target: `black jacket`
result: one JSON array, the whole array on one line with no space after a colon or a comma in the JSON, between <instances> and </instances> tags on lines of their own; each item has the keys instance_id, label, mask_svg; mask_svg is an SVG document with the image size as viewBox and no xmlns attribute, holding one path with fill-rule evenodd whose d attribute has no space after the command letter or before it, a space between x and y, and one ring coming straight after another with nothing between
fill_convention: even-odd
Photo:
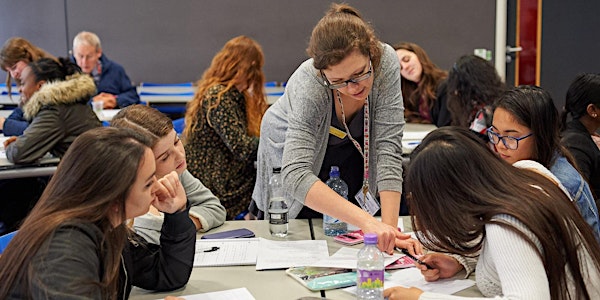
<instances>
[{"instance_id":1,"label":"black jacket","mask_svg":"<svg viewBox=\"0 0 600 300\"><path fill-rule=\"evenodd\" d=\"M597 203L600 198L600 150L583 124L578 120L573 120L567 123L566 128L562 133L561 143L567 148L574 157L578 167L584 177L588 182L593 193Z\"/></svg>"},{"instance_id":2,"label":"black jacket","mask_svg":"<svg viewBox=\"0 0 600 300\"><path fill-rule=\"evenodd\" d=\"M10 299L32 298L37 299L106 299L107 295L102 294L101 288L97 285L103 274L103 257L101 253L102 233L96 225L83 221L69 223L58 228L53 237L43 244L31 263L33 277L29 286L15 286ZM140 236L134 235L122 253L121 268L119 276L118 299L128 299L132 285L151 290L161 291L177 289L186 284L193 268L196 234L195 227L188 215L189 206L187 210L173 214L166 214L161 233L161 245L148 244ZM29 292L29 297L22 294L24 289Z\"/></svg>"}]
</instances>

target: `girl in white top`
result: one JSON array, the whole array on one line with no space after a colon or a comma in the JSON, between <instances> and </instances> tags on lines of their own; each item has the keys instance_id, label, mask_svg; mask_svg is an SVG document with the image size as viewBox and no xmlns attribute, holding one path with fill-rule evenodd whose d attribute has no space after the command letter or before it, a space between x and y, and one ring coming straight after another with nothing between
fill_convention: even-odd
<instances>
[{"instance_id":1,"label":"girl in white top","mask_svg":"<svg viewBox=\"0 0 600 300\"><path fill-rule=\"evenodd\" d=\"M466 129L455 127L444 127L431 132L413 153L406 180L407 199L413 214L413 228L420 230L419 238L425 247L435 251L458 254L462 256L477 256L476 278L477 286L484 296L499 299L600 299L600 247L596 242L592 231L567 195L552 181L535 171L513 167L498 157L475 136ZM452 277L464 267L454 257L441 253L434 253L423 256L422 260L434 269L429 270L423 266L419 266L427 281ZM461 299L462 297L443 295L427 292L414 288L395 287L384 291L384 296L390 299Z\"/></svg>"}]
</instances>

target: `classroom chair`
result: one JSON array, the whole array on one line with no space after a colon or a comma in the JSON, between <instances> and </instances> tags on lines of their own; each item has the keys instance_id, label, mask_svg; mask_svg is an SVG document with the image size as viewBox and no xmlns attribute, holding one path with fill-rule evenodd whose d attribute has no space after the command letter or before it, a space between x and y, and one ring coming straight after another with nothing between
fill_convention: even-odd
<instances>
[{"instance_id":1,"label":"classroom chair","mask_svg":"<svg viewBox=\"0 0 600 300\"><path fill-rule=\"evenodd\" d=\"M179 136L183 131L185 127L185 118L178 118L180 119L173 120L173 123L174 129Z\"/></svg>"},{"instance_id":2,"label":"classroom chair","mask_svg":"<svg viewBox=\"0 0 600 300\"><path fill-rule=\"evenodd\" d=\"M13 231L13 232L0 236L0 254L2 254L4 250L5 250L9 243L15 235L16 235L17 231Z\"/></svg>"}]
</instances>

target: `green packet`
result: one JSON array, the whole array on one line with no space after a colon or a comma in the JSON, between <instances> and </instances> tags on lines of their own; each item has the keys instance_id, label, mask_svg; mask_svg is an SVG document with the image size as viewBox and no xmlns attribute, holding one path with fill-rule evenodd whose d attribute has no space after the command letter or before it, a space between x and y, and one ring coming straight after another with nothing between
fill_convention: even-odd
<instances>
[{"instance_id":1,"label":"green packet","mask_svg":"<svg viewBox=\"0 0 600 300\"><path fill-rule=\"evenodd\" d=\"M320 267L292 267L286 270L286 274L290 276L312 291L327 290L352 286L356 284L356 279L357 277L356 272L351 269ZM389 277L389 273L385 273L385 277Z\"/></svg>"}]
</instances>

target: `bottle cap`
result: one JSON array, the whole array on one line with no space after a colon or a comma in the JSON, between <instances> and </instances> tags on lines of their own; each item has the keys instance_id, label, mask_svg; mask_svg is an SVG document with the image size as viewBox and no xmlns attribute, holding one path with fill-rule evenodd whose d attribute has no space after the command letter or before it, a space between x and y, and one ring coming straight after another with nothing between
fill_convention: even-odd
<instances>
[{"instance_id":1,"label":"bottle cap","mask_svg":"<svg viewBox=\"0 0 600 300\"><path fill-rule=\"evenodd\" d=\"M372 245L377 244L377 239L378 241L377 235L374 233L368 233L364 234L364 242L365 244Z\"/></svg>"},{"instance_id":2,"label":"bottle cap","mask_svg":"<svg viewBox=\"0 0 600 300\"><path fill-rule=\"evenodd\" d=\"M337 166L331 166L330 172L329 175L331 177L339 177L340 175L339 167Z\"/></svg>"}]
</instances>

